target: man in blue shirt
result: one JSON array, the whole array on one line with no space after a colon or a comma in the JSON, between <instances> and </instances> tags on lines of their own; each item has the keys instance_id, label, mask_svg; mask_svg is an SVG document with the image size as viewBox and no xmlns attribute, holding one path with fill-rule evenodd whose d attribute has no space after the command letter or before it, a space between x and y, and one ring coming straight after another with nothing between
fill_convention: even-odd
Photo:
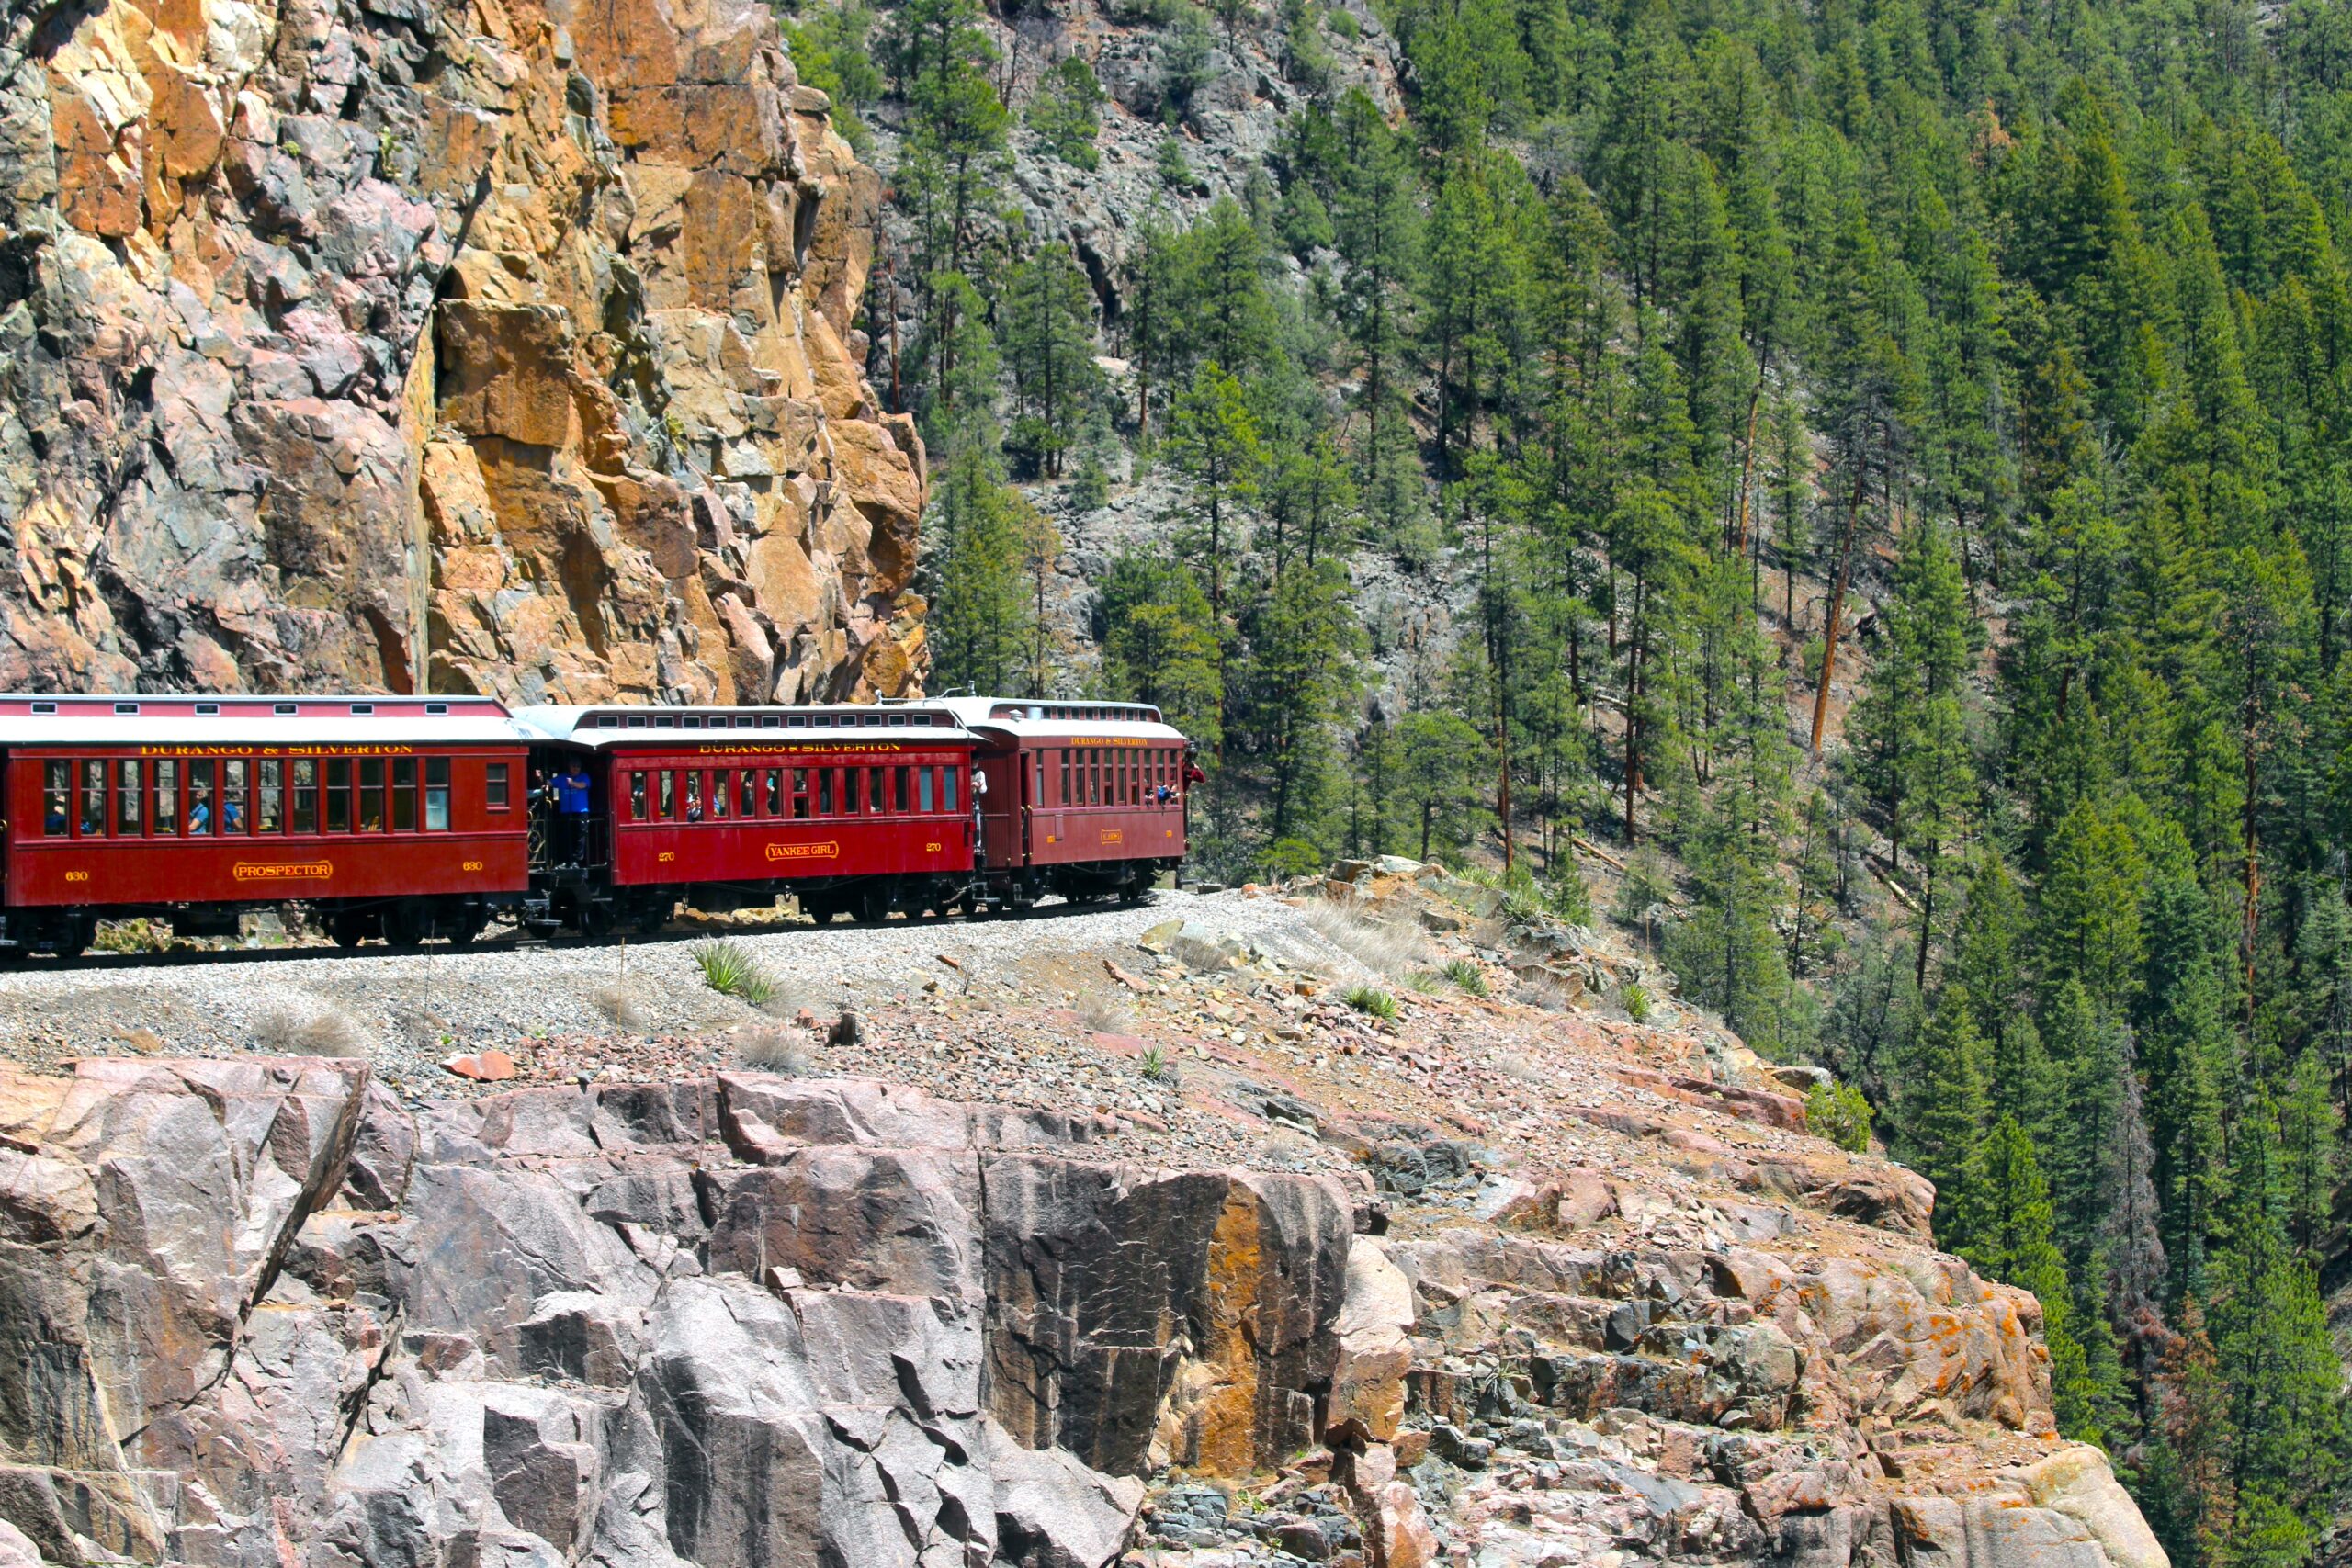
<instances>
[{"instance_id":1,"label":"man in blue shirt","mask_svg":"<svg viewBox=\"0 0 2352 1568\"><path fill-rule=\"evenodd\" d=\"M592 782L583 762L576 757L568 761L563 772L554 780L558 813L561 822L567 863L575 866L583 865L588 856L589 822L591 808Z\"/></svg>"}]
</instances>

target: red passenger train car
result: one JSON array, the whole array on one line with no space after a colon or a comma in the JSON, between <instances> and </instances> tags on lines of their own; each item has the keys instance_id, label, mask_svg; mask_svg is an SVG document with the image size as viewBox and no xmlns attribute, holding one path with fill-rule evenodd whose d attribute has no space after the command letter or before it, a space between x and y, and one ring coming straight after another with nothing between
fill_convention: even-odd
<instances>
[{"instance_id":1,"label":"red passenger train car","mask_svg":"<svg viewBox=\"0 0 2352 1568\"><path fill-rule=\"evenodd\" d=\"M843 913L877 920L895 909L944 911L970 901L974 842L969 779L975 739L938 705L907 704L767 708L538 707L520 710L516 724L535 737L534 776L554 778L575 756L585 761L592 787L584 845L563 841L575 830L558 818L548 821L537 878L559 920L593 934L623 924L656 931L684 898L707 910L765 905L788 892L820 922Z\"/></svg>"},{"instance_id":2,"label":"red passenger train car","mask_svg":"<svg viewBox=\"0 0 2352 1568\"><path fill-rule=\"evenodd\" d=\"M401 942L435 935L470 941L499 908L521 904L528 893L523 741L501 703L474 697L0 696L0 945L77 953L90 943L97 919L142 915L168 919L182 934L233 934L240 911L297 899L315 910L345 946L375 934Z\"/></svg>"},{"instance_id":3,"label":"red passenger train car","mask_svg":"<svg viewBox=\"0 0 2352 1568\"><path fill-rule=\"evenodd\" d=\"M991 899L1022 908L1050 893L1074 900L1111 895L1136 901L1159 874L1179 866L1186 849L1186 803L1192 773L1186 738L1147 704L969 697L941 701L977 739L976 766L986 783L980 804L983 823L981 876Z\"/></svg>"}]
</instances>

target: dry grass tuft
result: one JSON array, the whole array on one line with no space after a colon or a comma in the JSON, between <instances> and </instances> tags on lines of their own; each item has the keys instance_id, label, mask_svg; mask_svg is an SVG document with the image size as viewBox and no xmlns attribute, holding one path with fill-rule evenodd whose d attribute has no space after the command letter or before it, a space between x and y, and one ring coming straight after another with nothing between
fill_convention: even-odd
<instances>
[{"instance_id":1,"label":"dry grass tuft","mask_svg":"<svg viewBox=\"0 0 2352 1568\"><path fill-rule=\"evenodd\" d=\"M1504 1076L1526 1084L1539 1087L1548 1082L1548 1075L1530 1058L1519 1053L1506 1051L1497 1053L1491 1059L1492 1066Z\"/></svg>"},{"instance_id":2,"label":"dry grass tuft","mask_svg":"<svg viewBox=\"0 0 2352 1568\"><path fill-rule=\"evenodd\" d=\"M365 1032L345 1013L322 1004L277 1003L257 1014L252 1025L255 1050L269 1055L333 1057L356 1057L367 1055L368 1043Z\"/></svg>"},{"instance_id":3,"label":"dry grass tuft","mask_svg":"<svg viewBox=\"0 0 2352 1568\"><path fill-rule=\"evenodd\" d=\"M1267 1133L1259 1146L1259 1163L1272 1169L1303 1169L1307 1162L1306 1158L1314 1142L1302 1134L1287 1127L1275 1127Z\"/></svg>"},{"instance_id":4,"label":"dry grass tuft","mask_svg":"<svg viewBox=\"0 0 2352 1568\"><path fill-rule=\"evenodd\" d=\"M624 980L595 988L591 998L597 1010L620 1031L634 1032L641 1029L645 1020L644 1012L632 989Z\"/></svg>"},{"instance_id":5,"label":"dry grass tuft","mask_svg":"<svg viewBox=\"0 0 2352 1568\"><path fill-rule=\"evenodd\" d=\"M1368 920L1337 903L1317 900L1307 908L1307 923L1322 937L1378 975L1402 978L1428 968L1429 949L1423 933L1412 927Z\"/></svg>"},{"instance_id":6,"label":"dry grass tuft","mask_svg":"<svg viewBox=\"0 0 2352 1568\"><path fill-rule=\"evenodd\" d=\"M737 1059L746 1067L786 1077L807 1076L814 1062L808 1031L782 1024L762 1023L746 1027L735 1034Z\"/></svg>"},{"instance_id":7,"label":"dry grass tuft","mask_svg":"<svg viewBox=\"0 0 2352 1568\"><path fill-rule=\"evenodd\" d=\"M1118 997L1105 990L1097 990L1083 996L1078 1005L1079 1017L1087 1029L1096 1033L1124 1035L1133 1033L1134 1019L1132 1010Z\"/></svg>"}]
</instances>

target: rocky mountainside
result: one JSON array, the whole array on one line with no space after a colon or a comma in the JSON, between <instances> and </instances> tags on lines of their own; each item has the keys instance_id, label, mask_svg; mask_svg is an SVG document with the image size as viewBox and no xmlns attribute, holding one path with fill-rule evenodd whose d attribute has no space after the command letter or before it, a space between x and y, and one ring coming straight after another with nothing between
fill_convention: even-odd
<instances>
[{"instance_id":1,"label":"rocky mountainside","mask_svg":"<svg viewBox=\"0 0 2352 1568\"><path fill-rule=\"evenodd\" d=\"M0 66L0 524L16 568L0 579L0 683L16 688L480 690L535 700L797 698L905 691L922 660L921 607L899 597L913 568L925 465L910 423L878 411L851 326L865 276L877 182L829 127L825 95L800 85L765 8L731 0L432 4L410 0L124 0L7 8Z\"/></svg>"},{"instance_id":2,"label":"rocky mountainside","mask_svg":"<svg viewBox=\"0 0 2352 1568\"><path fill-rule=\"evenodd\" d=\"M800 1076L687 1066L776 1026L696 1038L509 1039L515 1085L402 1082L405 1057L186 1056L154 1034L48 1073L0 1072L0 1560L248 1564L1023 1563L1024 1568L1400 1568L1681 1562L2164 1568L2165 1557L2098 1450L2055 1438L2037 1303L1930 1247L1931 1188L1901 1168L1807 1136L1805 1105L1774 1072L1668 1001L1639 1026L1598 1004L1640 961L1580 941L1504 943L1482 891L1430 875L1364 873L1334 908L1228 897L1102 917L1107 925L902 929L897 959L850 964L829 932L745 939L840 978L863 1022L782 1052ZM1366 931L1402 945L1420 928L1520 999L1417 994L1390 1021L1340 1000ZM117 986L117 1010L182 983L183 967ZM684 956L656 943L640 961L656 986Z\"/></svg>"}]
</instances>

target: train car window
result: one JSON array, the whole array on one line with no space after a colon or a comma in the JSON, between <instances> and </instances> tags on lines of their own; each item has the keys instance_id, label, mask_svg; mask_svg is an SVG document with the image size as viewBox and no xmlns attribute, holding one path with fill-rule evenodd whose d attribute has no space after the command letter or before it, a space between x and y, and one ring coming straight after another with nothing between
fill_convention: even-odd
<instances>
[{"instance_id":1,"label":"train car window","mask_svg":"<svg viewBox=\"0 0 2352 1568\"><path fill-rule=\"evenodd\" d=\"M905 814L910 808L910 768L901 764L894 770L894 810Z\"/></svg>"},{"instance_id":2,"label":"train car window","mask_svg":"<svg viewBox=\"0 0 2352 1568\"><path fill-rule=\"evenodd\" d=\"M223 833L243 834L247 830L250 819L247 813L249 764L244 759L234 759L222 762L220 829Z\"/></svg>"},{"instance_id":3,"label":"train car window","mask_svg":"<svg viewBox=\"0 0 2352 1568\"><path fill-rule=\"evenodd\" d=\"M914 770L917 793L917 810L923 813L932 813L934 809L933 770L928 767L921 767Z\"/></svg>"},{"instance_id":4,"label":"train car window","mask_svg":"<svg viewBox=\"0 0 2352 1568\"><path fill-rule=\"evenodd\" d=\"M72 773L71 764L63 761L50 761L43 765L43 835L49 837L64 837L70 834L72 824L70 812L71 808ZM126 764L135 769L136 763Z\"/></svg>"},{"instance_id":5,"label":"train car window","mask_svg":"<svg viewBox=\"0 0 2352 1568\"><path fill-rule=\"evenodd\" d=\"M179 781L177 762L167 760L158 760L153 764L152 773L153 793L150 801L150 828L153 834L167 836L177 833L179 805Z\"/></svg>"},{"instance_id":6,"label":"train car window","mask_svg":"<svg viewBox=\"0 0 2352 1568\"><path fill-rule=\"evenodd\" d=\"M485 781L485 805L489 810L503 811L510 809L510 763L492 762L486 765Z\"/></svg>"},{"instance_id":7,"label":"train car window","mask_svg":"<svg viewBox=\"0 0 2352 1568\"><path fill-rule=\"evenodd\" d=\"M392 769L391 823L393 831L412 831L416 828L417 765L413 758L395 759Z\"/></svg>"},{"instance_id":8,"label":"train car window","mask_svg":"<svg viewBox=\"0 0 2352 1568\"><path fill-rule=\"evenodd\" d=\"M283 763L277 759L263 759L258 763L254 816L256 831L276 832L280 829L283 788Z\"/></svg>"},{"instance_id":9,"label":"train car window","mask_svg":"<svg viewBox=\"0 0 2352 1568\"><path fill-rule=\"evenodd\" d=\"M665 820L675 819L675 773L664 769L657 776L659 818Z\"/></svg>"},{"instance_id":10,"label":"train car window","mask_svg":"<svg viewBox=\"0 0 2352 1568\"><path fill-rule=\"evenodd\" d=\"M716 818L725 818L729 816L730 805L729 775L728 770L719 770L711 776L708 798L710 815Z\"/></svg>"},{"instance_id":11,"label":"train car window","mask_svg":"<svg viewBox=\"0 0 2352 1568\"><path fill-rule=\"evenodd\" d=\"M325 769L324 806L322 827L326 832L348 832L351 828L352 766L348 760L328 760Z\"/></svg>"},{"instance_id":12,"label":"train car window","mask_svg":"<svg viewBox=\"0 0 2352 1568\"><path fill-rule=\"evenodd\" d=\"M105 835L107 828L106 763L99 760L85 760L83 764L84 780L80 829L82 836L94 837Z\"/></svg>"},{"instance_id":13,"label":"train car window","mask_svg":"<svg viewBox=\"0 0 2352 1568\"><path fill-rule=\"evenodd\" d=\"M817 783L816 813L820 816L831 816L834 814L834 799L835 770L820 768L817 772Z\"/></svg>"},{"instance_id":14,"label":"train car window","mask_svg":"<svg viewBox=\"0 0 2352 1568\"><path fill-rule=\"evenodd\" d=\"M311 759L297 759L292 761L288 824L290 832L305 834L315 832L317 821L317 763Z\"/></svg>"},{"instance_id":15,"label":"train car window","mask_svg":"<svg viewBox=\"0 0 2352 1568\"><path fill-rule=\"evenodd\" d=\"M382 759L365 759L358 763L359 793L357 821L360 831L376 832L384 830L387 819L385 807L386 767Z\"/></svg>"},{"instance_id":16,"label":"train car window","mask_svg":"<svg viewBox=\"0 0 2352 1568\"><path fill-rule=\"evenodd\" d=\"M1060 767L1059 792L1056 804L1065 806L1072 802L1072 758L1070 750L1066 747L1059 750Z\"/></svg>"},{"instance_id":17,"label":"train car window","mask_svg":"<svg viewBox=\"0 0 2352 1568\"><path fill-rule=\"evenodd\" d=\"M125 760L116 764L116 833L134 838L141 835L143 805L142 763Z\"/></svg>"},{"instance_id":18,"label":"train car window","mask_svg":"<svg viewBox=\"0 0 2352 1568\"><path fill-rule=\"evenodd\" d=\"M633 771L629 775L628 790L630 820L642 821L648 819L648 794L647 774L641 771Z\"/></svg>"},{"instance_id":19,"label":"train car window","mask_svg":"<svg viewBox=\"0 0 2352 1568\"><path fill-rule=\"evenodd\" d=\"M425 758L424 827L428 830L438 831L449 829L451 822L451 763L449 758Z\"/></svg>"},{"instance_id":20,"label":"train car window","mask_svg":"<svg viewBox=\"0 0 2352 1568\"><path fill-rule=\"evenodd\" d=\"M758 803L756 783L757 775L753 770L744 769L738 773L738 817L749 818L755 815Z\"/></svg>"},{"instance_id":21,"label":"train car window","mask_svg":"<svg viewBox=\"0 0 2352 1568\"><path fill-rule=\"evenodd\" d=\"M890 809L888 784L888 769L876 767L869 770L867 809L875 815L885 814Z\"/></svg>"},{"instance_id":22,"label":"train car window","mask_svg":"<svg viewBox=\"0 0 2352 1568\"><path fill-rule=\"evenodd\" d=\"M944 770L943 784L943 810L951 813L957 811L960 767L951 766Z\"/></svg>"},{"instance_id":23,"label":"train car window","mask_svg":"<svg viewBox=\"0 0 2352 1568\"><path fill-rule=\"evenodd\" d=\"M188 804L187 829L191 836L209 834L213 830L215 807L213 798L215 765L209 760L198 760L188 763Z\"/></svg>"},{"instance_id":24,"label":"train car window","mask_svg":"<svg viewBox=\"0 0 2352 1568\"><path fill-rule=\"evenodd\" d=\"M684 775L684 819L692 824L704 820L705 775L695 770L688 770Z\"/></svg>"},{"instance_id":25,"label":"train car window","mask_svg":"<svg viewBox=\"0 0 2352 1568\"><path fill-rule=\"evenodd\" d=\"M810 785L808 769L793 769L791 775L792 805L790 813L795 819L807 818L810 814Z\"/></svg>"},{"instance_id":26,"label":"train car window","mask_svg":"<svg viewBox=\"0 0 2352 1568\"><path fill-rule=\"evenodd\" d=\"M761 773L763 813L771 818L784 815L782 797L782 769L769 768Z\"/></svg>"},{"instance_id":27,"label":"train car window","mask_svg":"<svg viewBox=\"0 0 2352 1568\"><path fill-rule=\"evenodd\" d=\"M1034 780L1032 787L1032 804L1043 804L1046 795L1046 766L1044 754L1041 750L1033 754Z\"/></svg>"}]
</instances>

